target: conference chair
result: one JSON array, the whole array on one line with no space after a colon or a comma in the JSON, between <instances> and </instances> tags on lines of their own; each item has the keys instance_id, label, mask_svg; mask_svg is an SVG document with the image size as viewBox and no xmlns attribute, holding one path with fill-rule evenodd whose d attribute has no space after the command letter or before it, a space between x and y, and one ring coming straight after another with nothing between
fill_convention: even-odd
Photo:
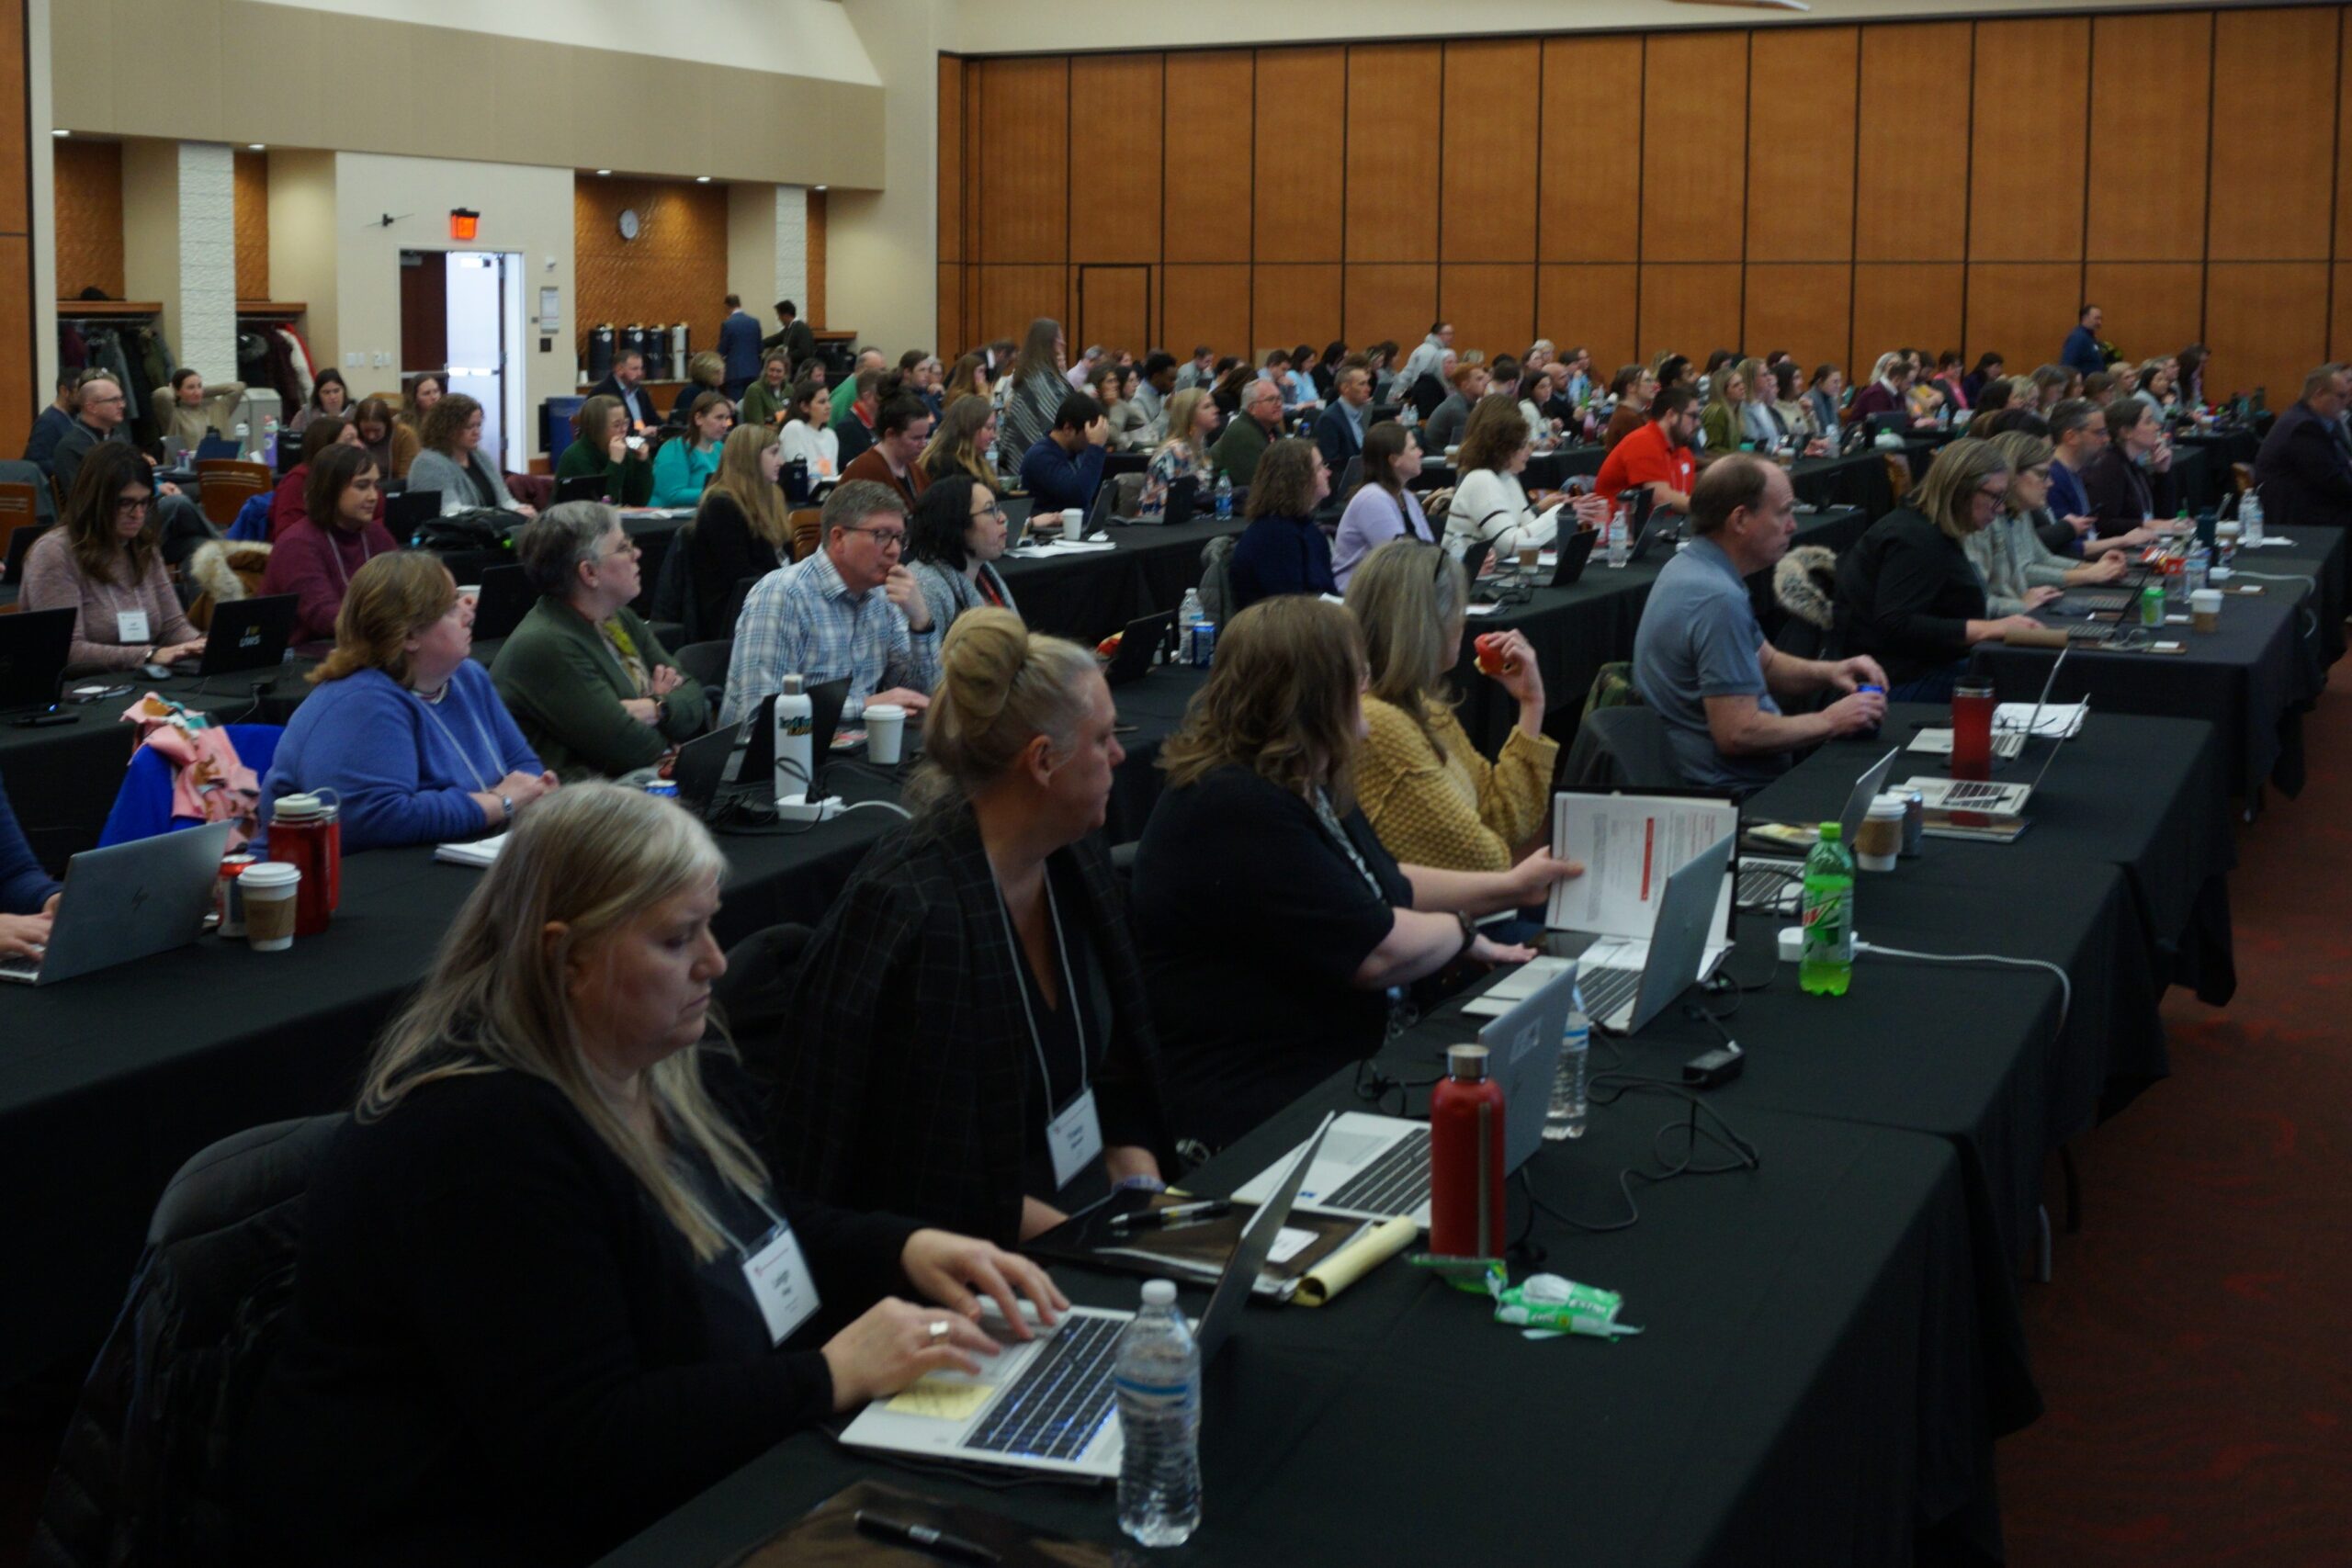
<instances>
[{"instance_id":1,"label":"conference chair","mask_svg":"<svg viewBox=\"0 0 2352 1568\"><path fill-rule=\"evenodd\" d=\"M1563 783L1583 788L1687 788L1674 756L1662 718L1646 705L1626 705L1586 712L1580 722L1563 771Z\"/></svg>"},{"instance_id":2,"label":"conference chair","mask_svg":"<svg viewBox=\"0 0 2352 1568\"><path fill-rule=\"evenodd\" d=\"M53 492L50 478L35 464L20 459L0 459L0 483L28 486L32 491L35 519L44 524L55 521L57 513L53 507Z\"/></svg>"},{"instance_id":3,"label":"conference chair","mask_svg":"<svg viewBox=\"0 0 2352 1568\"><path fill-rule=\"evenodd\" d=\"M788 515L790 530L789 541L791 559L797 561L806 558L818 548L821 536L821 508L806 507L793 510Z\"/></svg>"},{"instance_id":4,"label":"conference chair","mask_svg":"<svg viewBox=\"0 0 2352 1568\"><path fill-rule=\"evenodd\" d=\"M227 1563L238 1561L228 1437L238 1429L291 1296L307 1186L345 1116L338 1114L270 1123L214 1143L179 1168L158 1202L126 1302L84 1384L42 1506L28 1560L40 1568L101 1568L119 1562Z\"/></svg>"},{"instance_id":5,"label":"conference chair","mask_svg":"<svg viewBox=\"0 0 2352 1568\"><path fill-rule=\"evenodd\" d=\"M733 637L725 637L688 643L676 649L673 656L681 669L703 685L708 698L711 711L715 714L718 710L730 660Z\"/></svg>"},{"instance_id":6,"label":"conference chair","mask_svg":"<svg viewBox=\"0 0 2352 1568\"><path fill-rule=\"evenodd\" d=\"M98 842L101 848L201 825L195 820L173 818L174 782L171 763L161 752L144 745L134 751ZM285 729L278 725L234 724L224 727L241 761L253 772L257 781L266 774Z\"/></svg>"},{"instance_id":7,"label":"conference chair","mask_svg":"<svg viewBox=\"0 0 2352 1568\"><path fill-rule=\"evenodd\" d=\"M206 520L217 530L225 531L237 522L239 513L251 496L271 494L277 482L266 464L232 459L200 459L194 465L200 483L200 507Z\"/></svg>"},{"instance_id":8,"label":"conference chair","mask_svg":"<svg viewBox=\"0 0 2352 1568\"><path fill-rule=\"evenodd\" d=\"M713 985L713 998L742 1060L757 1080L771 1085L781 1082L788 1010L796 967L814 933L808 925L786 922L757 931L728 951L728 969Z\"/></svg>"}]
</instances>

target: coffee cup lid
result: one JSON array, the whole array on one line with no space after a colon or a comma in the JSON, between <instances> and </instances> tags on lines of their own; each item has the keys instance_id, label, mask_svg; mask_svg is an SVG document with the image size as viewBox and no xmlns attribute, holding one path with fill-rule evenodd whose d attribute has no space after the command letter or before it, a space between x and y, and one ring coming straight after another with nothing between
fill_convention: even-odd
<instances>
[{"instance_id":1,"label":"coffee cup lid","mask_svg":"<svg viewBox=\"0 0 2352 1568\"><path fill-rule=\"evenodd\" d=\"M293 886L300 882L301 867L291 863L277 861L262 861L246 867L240 874L240 885L249 888L269 888Z\"/></svg>"},{"instance_id":2,"label":"coffee cup lid","mask_svg":"<svg viewBox=\"0 0 2352 1568\"><path fill-rule=\"evenodd\" d=\"M869 723L877 718L888 720L905 718L907 710L900 705L885 703L868 703L864 709L864 717Z\"/></svg>"},{"instance_id":3,"label":"coffee cup lid","mask_svg":"<svg viewBox=\"0 0 2352 1568\"><path fill-rule=\"evenodd\" d=\"M1902 795L1892 793L1882 793L1873 797L1868 808L1868 816L1874 818L1899 817L1905 814L1907 806Z\"/></svg>"}]
</instances>

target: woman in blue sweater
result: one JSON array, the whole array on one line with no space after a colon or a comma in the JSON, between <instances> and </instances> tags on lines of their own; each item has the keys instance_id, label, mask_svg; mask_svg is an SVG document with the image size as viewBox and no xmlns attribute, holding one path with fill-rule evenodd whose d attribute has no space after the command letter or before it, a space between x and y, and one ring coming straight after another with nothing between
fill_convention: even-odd
<instances>
[{"instance_id":1,"label":"woman in blue sweater","mask_svg":"<svg viewBox=\"0 0 2352 1568\"><path fill-rule=\"evenodd\" d=\"M733 405L720 393L707 390L694 400L684 432L662 444L653 458L651 505L658 508L692 508L697 505L704 488L718 469L721 446L734 423Z\"/></svg>"},{"instance_id":2,"label":"woman in blue sweater","mask_svg":"<svg viewBox=\"0 0 2352 1568\"><path fill-rule=\"evenodd\" d=\"M482 666L469 659L474 603L458 595L447 569L427 552L400 552L374 557L354 574L337 621L335 649L310 677L320 688L295 710L262 788L264 821L285 795L331 788L340 801L345 852L461 840L498 828L558 784L522 737Z\"/></svg>"},{"instance_id":3,"label":"woman in blue sweater","mask_svg":"<svg viewBox=\"0 0 2352 1568\"><path fill-rule=\"evenodd\" d=\"M1261 457L1250 484L1246 511L1251 521L1235 545L1230 570L1233 600L1228 616L1264 598L1285 593L1337 594L1330 545L1313 514L1329 492L1330 479L1317 445L1308 439L1292 437L1275 441Z\"/></svg>"},{"instance_id":4,"label":"woman in blue sweater","mask_svg":"<svg viewBox=\"0 0 2352 1568\"><path fill-rule=\"evenodd\" d=\"M38 959L46 944L61 886L47 874L29 847L4 789L0 789L0 958L17 957Z\"/></svg>"}]
</instances>

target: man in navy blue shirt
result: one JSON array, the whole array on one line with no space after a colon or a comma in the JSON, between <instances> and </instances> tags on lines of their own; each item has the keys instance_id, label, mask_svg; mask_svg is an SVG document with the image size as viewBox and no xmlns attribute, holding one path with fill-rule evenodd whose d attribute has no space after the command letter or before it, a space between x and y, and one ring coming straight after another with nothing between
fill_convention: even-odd
<instances>
[{"instance_id":1,"label":"man in navy blue shirt","mask_svg":"<svg viewBox=\"0 0 2352 1568\"><path fill-rule=\"evenodd\" d=\"M740 400L743 391L761 372L762 333L757 320L742 309L739 296L729 293L724 299L729 312L719 327L718 348L725 362L724 390L729 400Z\"/></svg>"},{"instance_id":2,"label":"man in navy blue shirt","mask_svg":"<svg viewBox=\"0 0 2352 1568\"><path fill-rule=\"evenodd\" d=\"M60 439L72 430L76 422L78 408L78 373L68 371L58 376L55 400L42 410L34 423L22 459L36 465L45 476L54 474L53 455Z\"/></svg>"},{"instance_id":3,"label":"man in navy blue shirt","mask_svg":"<svg viewBox=\"0 0 2352 1568\"><path fill-rule=\"evenodd\" d=\"M2103 310L2096 304L2085 304L2078 314L2078 325L2067 337L2062 349L2061 362L2069 368L2086 376L2106 370L2109 363L2097 335L2103 325Z\"/></svg>"},{"instance_id":4,"label":"man in navy blue shirt","mask_svg":"<svg viewBox=\"0 0 2352 1568\"><path fill-rule=\"evenodd\" d=\"M1335 485L1344 477L1349 460L1360 455L1368 428L1369 405L1372 400L1371 373L1366 367L1351 364L1339 370L1335 400L1320 414L1315 428L1315 439Z\"/></svg>"},{"instance_id":5,"label":"man in navy blue shirt","mask_svg":"<svg viewBox=\"0 0 2352 1568\"><path fill-rule=\"evenodd\" d=\"M1019 467L1023 484L1032 499L1032 515L1060 510L1090 508L1102 480L1109 426L1102 404L1089 394L1076 391L1065 397L1057 411L1055 426L1026 451Z\"/></svg>"},{"instance_id":6,"label":"man in navy blue shirt","mask_svg":"<svg viewBox=\"0 0 2352 1568\"><path fill-rule=\"evenodd\" d=\"M28 958L38 961L46 945L61 885L47 875L27 842L4 790L0 792L0 958Z\"/></svg>"}]
</instances>

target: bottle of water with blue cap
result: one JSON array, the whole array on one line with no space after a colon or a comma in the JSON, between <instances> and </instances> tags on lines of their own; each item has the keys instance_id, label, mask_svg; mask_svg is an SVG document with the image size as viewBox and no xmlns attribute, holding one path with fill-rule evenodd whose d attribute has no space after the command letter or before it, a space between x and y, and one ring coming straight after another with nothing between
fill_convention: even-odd
<instances>
[{"instance_id":1,"label":"bottle of water with blue cap","mask_svg":"<svg viewBox=\"0 0 2352 1568\"><path fill-rule=\"evenodd\" d=\"M1187 1540L1199 1526L1201 1506L1198 1435L1201 1397L1201 1353L1178 1306L1174 1283L1154 1279L1143 1286L1141 1309L1120 1337L1114 1370L1114 1389L1122 1431L1123 1455L1118 1488L1118 1517L1122 1531L1148 1547L1175 1546Z\"/></svg>"}]
</instances>

